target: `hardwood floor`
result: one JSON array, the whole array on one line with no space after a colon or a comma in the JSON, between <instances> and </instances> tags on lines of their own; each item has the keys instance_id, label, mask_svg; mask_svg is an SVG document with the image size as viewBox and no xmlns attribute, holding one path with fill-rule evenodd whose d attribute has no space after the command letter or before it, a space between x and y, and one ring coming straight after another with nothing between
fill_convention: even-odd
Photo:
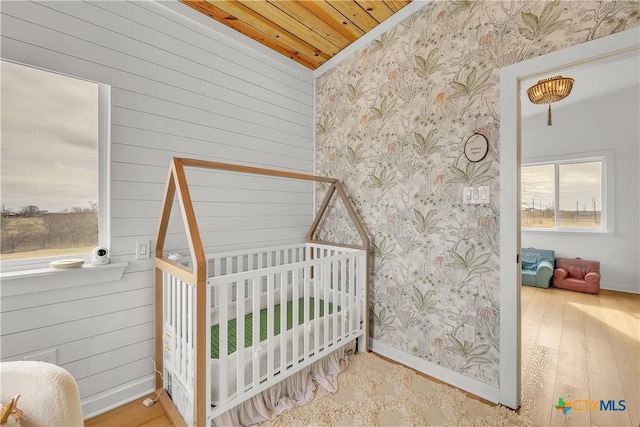
<instances>
[{"instance_id":1,"label":"hardwood floor","mask_svg":"<svg viewBox=\"0 0 640 427\"><path fill-rule=\"evenodd\" d=\"M593 295L553 288L545 289L523 286L521 294L522 323L522 406L520 413L528 415L535 424L545 426L638 426L640 422L640 295L608 291L601 291L599 295ZM621 408L618 401L625 400L626 411L595 410L583 400L599 401L596 405L599 410L600 400L616 402L616 408ZM554 407L560 397L576 407L565 415Z\"/></svg>"},{"instance_id":2,"label":"hardwood floor","mask_svg":"<svg viewBox=\"0 0 640 427\"><path fill-rule=\"evenodd\" d=\"M553 288L545 289L522 286L522 405L520 413L528 416L538 426L640 426L640 295L603 291L597 296ZM166 427L171 425L158 402L148 409L142 405L144 397L86 421L84 427L101 427L122 426L127 427L150 426ZM626 400L626 411L614 411L586 410L585 403L579 403L577 408L565 415L554 407L560 397L566 402L581 400L614 400L618 409L618 400Z\"/></svg>"},{"instance_id":3,"label":"hardwood floor","mask_svg":"<svg viewBox=\"0 0 640 427\"><path fill-rule=\"evenodd\" d=\"M142 403L147 397L155 399L155 395L151 394L141 398L85 421L85 427L167 427L171 427L171 423L165 414L159 402L147 408Z\"/></svg>"}]
</instances>

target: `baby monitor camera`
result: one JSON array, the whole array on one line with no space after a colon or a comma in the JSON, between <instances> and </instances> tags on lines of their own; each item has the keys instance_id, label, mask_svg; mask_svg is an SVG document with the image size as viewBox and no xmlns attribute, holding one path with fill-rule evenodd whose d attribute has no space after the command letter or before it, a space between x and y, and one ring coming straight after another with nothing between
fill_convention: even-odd
<instances>
[{"instance_id":1,"label":"baby monitor camera","mask_svg":"<svg viewBox=\"0 0 640 427\"><path fill-rule=\"evenodd\" d=\"M102 265L109 264L110 261L108 255L108 249L105 247L100 246L95 248L94 247L93 254L92 265Z\"/></svg>"}]
</instances>

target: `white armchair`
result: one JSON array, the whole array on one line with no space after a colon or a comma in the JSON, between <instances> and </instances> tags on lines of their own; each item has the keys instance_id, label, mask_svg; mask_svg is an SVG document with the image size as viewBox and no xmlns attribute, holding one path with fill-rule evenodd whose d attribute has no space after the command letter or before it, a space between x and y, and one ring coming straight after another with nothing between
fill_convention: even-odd
<instances>
[{"instance_id":1,"label":"white armchair","mask_svg":"<svg viewBox=\"0 0 640 427\"><path fill-rule=\"evenodd\" d=\"M71 374L61 367L46 362L22 361L0 363L0 402L5 405L17 394L21 395L17 405L26 417L19 422L22 427L66 426L84 426L81 403L78 387Z\"/></svg>"}]
</instances>

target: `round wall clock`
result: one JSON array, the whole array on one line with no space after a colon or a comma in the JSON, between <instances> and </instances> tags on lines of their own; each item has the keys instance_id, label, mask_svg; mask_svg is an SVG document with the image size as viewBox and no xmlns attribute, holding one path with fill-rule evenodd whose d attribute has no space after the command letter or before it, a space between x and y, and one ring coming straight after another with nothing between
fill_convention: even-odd
<instances>
[{"instance_id":1,"label":"round wall clock","mask_svg":"<svg viewBox=\"0 0 640 427\"><path fill-rule=\"evenodd\" d=\"M483 135L478 133L474 133L469 137L465 143L464 149L464 153L467 159L472 162L478 162L484 159L488 152L488 142L487 137Z\"/></svg>"}]
</instances>

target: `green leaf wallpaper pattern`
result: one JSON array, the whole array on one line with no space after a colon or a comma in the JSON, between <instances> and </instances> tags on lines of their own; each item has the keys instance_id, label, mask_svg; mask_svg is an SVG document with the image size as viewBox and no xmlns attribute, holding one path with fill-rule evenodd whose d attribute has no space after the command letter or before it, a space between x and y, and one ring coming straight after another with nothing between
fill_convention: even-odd
<instances>
[{"instance_id":1,"label":"green leaf wallpaper pattern","mask_svg":"<svg viewBox=\"0 0 640 427\"><path fill-rule=\"evenodd\" d=\"M342 179L372 239L373 262L370 293L371 332L374 340L498 388L499 382L499 212L499 68L640 25L638 2L602 1L435 1L316 79L317 114L316 163L317 173ZM317 237L327 241L360 243L342 207L332 208ZM464 142L474 131L486 135L490 144L488 156L479 163L469 163L463 155ZM486 205L461 205L462 186L491 185L492 201ZM318 185L318 203L323 200L325 188Z\"/></svg>"}]
</instances>

